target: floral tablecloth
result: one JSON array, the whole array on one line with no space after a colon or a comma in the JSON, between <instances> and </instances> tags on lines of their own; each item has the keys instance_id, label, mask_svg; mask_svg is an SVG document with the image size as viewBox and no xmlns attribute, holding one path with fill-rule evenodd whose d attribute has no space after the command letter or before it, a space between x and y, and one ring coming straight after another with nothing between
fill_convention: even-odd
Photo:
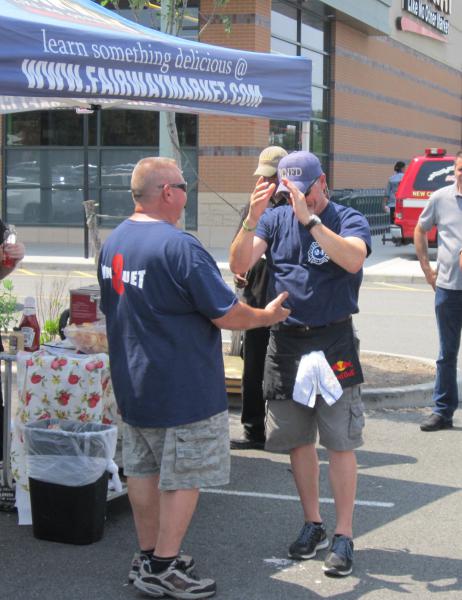
<instances>
[{"instance_id":1,"label":"floral tablecloth","mask_svg":"<svg viewBox=\"0 0 462 600\"><path fill-rule=\"evenodd\" d=\"M111 382L108 355L103 353L90 355L70 354L64 351L53 353L43 349L33 353L19 351L17 360L18 405L14 421L11 450L11 464L12 474L16 482L16 493L22 490L28 493L28 481L23 431L25 424L35 420L55 418L109 424L118 423L117 410Z\"/></svg>"}]
</instances>

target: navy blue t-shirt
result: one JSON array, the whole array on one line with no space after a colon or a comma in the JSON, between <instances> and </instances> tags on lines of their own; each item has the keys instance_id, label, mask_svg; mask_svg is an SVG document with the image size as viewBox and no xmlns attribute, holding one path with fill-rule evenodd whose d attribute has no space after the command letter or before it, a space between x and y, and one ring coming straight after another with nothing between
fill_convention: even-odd
<instances>
[{"instance_id":1,"label":"navy blue t-shirt","mask_svg":"<svg viewBox=\"0 0 462 600\"><path fill-rule=\"evenodd\" d=\"M266 254L270 278L268 289L268 299L275 298L281 291L289 291L289 296L284 305L292 311L286 322L289 325L299 325L322 326L358 312L358 295L362 277L362 270L355 274L351 274L331 260L308 231L298 221L291 206L284 206L274 210L266 210L259 221L255 235L268 243ZM368 223L364 215L351 208L330 202L319 216L324 225L342 237L358 237L366 243L369 255L371 246L371 237Z\"/></svg>"},{"instance_id":2,"label":"navy blue t-shirt","mask_svg":"<svg viewBox=\"0 0 462 600\"><path fill-rule=\"evenodd\" d=\"M123 420L133 426L148 427L171 427L205 419L227 409L227 404L220 330L210 321L225 315L237 301L236 296L224 282L214 260L194 237L165 222L139 222L126 220L113 231L102 248L98 273L101 290L101 308L106 317L112 380L117 401Z\"/></svg>"}]
</instances>

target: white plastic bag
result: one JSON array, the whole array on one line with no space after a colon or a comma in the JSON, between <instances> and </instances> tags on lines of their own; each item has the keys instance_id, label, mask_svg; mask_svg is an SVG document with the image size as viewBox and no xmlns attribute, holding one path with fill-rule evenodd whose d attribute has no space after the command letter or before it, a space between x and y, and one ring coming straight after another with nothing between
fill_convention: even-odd
<instances>
[{"instance_id":1,"label":"white plastic bag","mask_svg":"<svg viewBox=\"0 0 462 600\"><path fill-rule=\"evenodd\" d=\"M117 427L113 425L106 425L94 423L83 423L79 421L52 419L46 419L26 424L24 428L28 474L31 478L50 483L75 487L88 485L98 480L106 470L113 472L113 460L115 453L117 441Z\"/></svg>"}]
</instances>

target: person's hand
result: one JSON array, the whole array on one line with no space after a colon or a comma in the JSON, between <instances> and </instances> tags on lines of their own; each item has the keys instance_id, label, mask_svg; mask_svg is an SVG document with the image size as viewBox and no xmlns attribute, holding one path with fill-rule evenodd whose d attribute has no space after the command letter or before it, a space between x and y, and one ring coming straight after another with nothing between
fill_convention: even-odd
<instances>
[{"instance_id":1,"label":"person's hand","mask_svg":"<svg viewBox=\"0 0 462 600\"><path fill-rule=\"evenodd\" d=\"M250 203L249 212L246 221L247 225L254 228L257 224L261 216L268 206L270 199L272 196L276 187L275 183L270 183L260 176L256 183L256 185L250 197Z\"/></svg>"},{"instance_id":2,"label":"person's hand","mask_svg":"<svg viewBox=\"0 0 462 600\"><path fill-rule=\"evenodd\" d=\"M266 305L264 310L268 315L268 327L276 323L286 320L290 314L291 310L282 306L283 302L288 298L288 292L281 292L276 298Z\"/></svg>"},{"instance_id":3,"label":"person's hand","mask_svg":"<svg viewBox=\"0 0 462 600\"><path fill-rule=\"evenodd\" d=\"M389 213L390 211L390 207L386 205L385 204L383 208L385 213Z\"/></svg>"},{"instance_id":4,"label":"person's hand","mask_svg":"<svg viewBox=\"0 0 462 600\"><path fill-rule=\"evenodd\" d=\"M309 221L313 214L309 209L307 205L306 199L304 193L299 190L289 179L283 178L282 180L283 184L287 187L290 193L290 197L289 202L292 206L294 213L298 220L302 225L306 225Z\"/></svg>"},{"instance_id":5,"label":"person's hand","mask_svg":"<svg viewBox=\"0 0 462 600\"><path fill-rule=\"evenodd\" d=\"M436 290L437 271L431 268L424 272L427 283L432 286L433 290Z\"/></svg>"},{"instance_id":6,"label":"person's hand","mask_svg":"<svg viewBox=\"0 0 462 600\"><path fill-rule=\"evenodd\" d=\"M17 242L13 244L4 243L2 247L2 259L5 254L12 259L17 263L23 259L25 254L25 248L24 244L20 242Z\"/></svg>"},{"instance_id":7,"label":"person's hand","mask_svg":"<svg viewBox=\"0 0 462 600\"><path fill-rule=\"evenodd\" d=\"M236 288L241 289L245 288L248 283L248 281L243 275L235 274L233 280L236 287Z\"/></svg>"}]
</instances>

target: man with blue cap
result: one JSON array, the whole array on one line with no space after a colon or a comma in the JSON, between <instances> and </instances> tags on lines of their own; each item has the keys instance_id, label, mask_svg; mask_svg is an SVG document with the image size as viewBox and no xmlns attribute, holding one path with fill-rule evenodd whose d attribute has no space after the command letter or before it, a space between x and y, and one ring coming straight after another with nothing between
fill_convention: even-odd
<instances>
[{"instance_id":1,"label":"man with blue cap","mask_svg":"<svg viewBox=\"0 0 462 600\"><path fill-rule=\"evenodd\" d=\"M304 524L297 539L289 546L289 557L300 560L312 559L318 550L327 548L329 544L319 505L319 463L315 445L318 432L320 444L327 448L329 457L329 478L333 493L336 511L336 525L330 548L323 566L325 574L331 576L346 576L352 572L353 556L352 526L357 476L357 466L354 450L361 445L364 419L359 387L363 380L351 315L358 312L358 297L363 264L371 249L370 229L366 218L356 210L330 201L326 178L318 158L308 151L292 152L280 161L278 167L279 186L265 182L260 177L250 199L249 212L231 247L230 266L234 273L246 272L262 255L266 255L269 272L268 298L275 297L281 289L290 293L285 305L292 311L285 323L272 327L265 364L264 391L266 402L266 450L274 452L288 452L304 515ZM334 373L340 396L334 404L331 397L319 390L313 406L295 401L294 386L300 380L299 366L302 356L322 353L323 363L316 375L316 381L331 382ZM286 196L289 204L276 210L266 210L273 192Z\"/></svg>"}]
</instances>

